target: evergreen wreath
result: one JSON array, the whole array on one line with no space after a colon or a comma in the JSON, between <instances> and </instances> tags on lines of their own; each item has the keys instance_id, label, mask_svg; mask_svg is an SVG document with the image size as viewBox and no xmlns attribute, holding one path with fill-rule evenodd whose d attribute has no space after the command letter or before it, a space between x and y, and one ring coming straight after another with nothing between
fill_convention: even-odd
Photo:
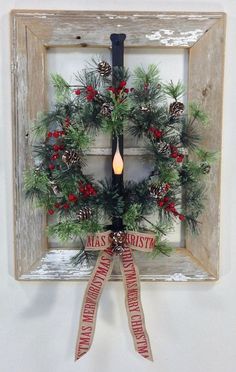
<instances>
[{"instance_id":1,"label":"evergreen wreath","mask_svg":"<svg viewBox=\"0 0 236 372\"><path fill-rule=\"evenodd\" d=\"M184 94L184 88L181 82L165 84L161 82L158 67L152 64L146 69L137 66L132 75L133 86L130 90L127 86L129 71L123 68L112 69L108 62L104 61L99 62L93 61L88 68L75 76L79 85L71 86L59 75L53 75L52 80L56 94L56 103L54 109L39 116L33 128L35 143L33 147L34 165L25 171L25 186L26 196L37 200L37 206L45 208L48 214L57 220L48 226L48 234L57 236L60 240L81 239L81 246L79 252L74 258L74 264L81 264L95 254L84 250L84 239L87 234L107 230L113 217L123 217L124 230L143 231L151 231L156 234L157 242L153 255L160 253L168 254L171 248L165 236L173 228L174 221L179 220L194 233L199 230L199 217L204 208L205 188L205 178L216 155L200 147L201 135L202 130L207 123L207 116L197 103L190 103L186 113L180 99ZM134 137L145 142L152 165L152 171L148 177L138 182L130 181L125 183L122 197L109 179L97 181L83 172L86 161L86 153L93 143L99 131L117 136L126 130ZM158 217L155 223L149 221L149 216L158 211ZM167 98L171 98L172 102L168 104Z\"/></svg>"}]
</instances>

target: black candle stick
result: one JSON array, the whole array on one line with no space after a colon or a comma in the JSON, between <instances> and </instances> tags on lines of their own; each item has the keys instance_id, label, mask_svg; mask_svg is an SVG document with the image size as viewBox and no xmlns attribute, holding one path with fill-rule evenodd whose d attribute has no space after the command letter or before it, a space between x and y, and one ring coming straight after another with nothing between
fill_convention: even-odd
<instances>
[{"instance_id":1,"label":"black candle stick","mask_svg":"<svg viewBox=\"0 0 236 372\"><path fill-rule=\"evenodd\" d=\"M123 34L111 34L110 38L112 43L112 56L113 78L113 86L116 86L117 83L116 78L116 74L114 74L114 70L118 67L124 67L124 41L127 35ZM123 135L122 133L118 136L113 134L112 141L112 161L115 155L118 147L118 149L123 160ZM123 196L123 171L119 174L115 174L113 167L112 168L112 183L113 187L117 189L119 196ZM112 227L113 231L118 231L123 229L123 223L122 218L118 218L114 216L112 220Z\"/></svg>"}]
</instances>

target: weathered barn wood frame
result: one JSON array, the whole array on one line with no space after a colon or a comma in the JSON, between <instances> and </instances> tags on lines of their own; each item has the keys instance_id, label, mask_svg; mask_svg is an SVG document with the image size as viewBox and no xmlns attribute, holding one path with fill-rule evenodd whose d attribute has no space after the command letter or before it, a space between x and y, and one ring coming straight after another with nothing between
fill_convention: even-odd
<instances>
[{"instance_id":1,"label":"weathered barn wood frame","mask_svg":"<svg viewBox=\"0 0 236 372\"><path fill-rule=\"evenodd\" d=\"M79 271L68 262L75 251L48 249L45 232L46 218L42 211L34 209L29 201L25 199L23 187L23 171L32 162L31 145L28 133L37 113L47 108L47 72L46 57L47 49L60 46L68 47L106 47L110 45L109 35L114 32L123 32L127 34L126 47L188 48L189 57L188 100L200 102L209 116L210 124L206 131L204 144L207 148L221 151L221 141L224 53L225 25L225 17L224 13L182 12L97 12L13 10L11 14L12 74L12 99L14 166L14 212L15 234L15 266L16 278L22 280L82 280L88 278L90 269ZM186 236L186 246L175 251L169 258L161 257L156 260L137 258L142 280L177 281L195 281L214 280L218 279L219 245L220 166L220 160L213 167L208 186L208 199L202 220L201 233L196 237ZM117 265L112 274L112 280L121 279ZM93 153L109 154L109 149L93 149ZM127 155L135 154L137 150L128 148Z\"/></svg>"}]
</instances>

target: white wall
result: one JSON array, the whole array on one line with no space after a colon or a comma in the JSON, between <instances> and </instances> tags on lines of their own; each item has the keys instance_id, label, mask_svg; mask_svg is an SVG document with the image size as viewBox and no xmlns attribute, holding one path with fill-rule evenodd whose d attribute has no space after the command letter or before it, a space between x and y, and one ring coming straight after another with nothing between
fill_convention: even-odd
<instances>
[{"instance_id":1,"label":"white wall","mask_svg":"<svg viewBox=\"0 0 236 372\"><path fill-rule=\"evenodd\" d=\"M145 1L96 1L56 0L58 1L1 0L0 21L1 28L0 33L1 42L0 79L1 92L0 97L0 203L1 217L0 232L1 236L0 261L0 372L71 372L75 371L88 372L112 372L134 370L138 372L234 372L236 363L236 298L235 294L236 280L235 226L236 220L236 196L235 155L236 127L235 123L236 89L236 50L235 46L236 32L236 2L232 0L208 1ZM125 10L167 10L224 11L228 13L225 83L222 182L221 235L221 277L218 283L175 283L142 283L142 295L147 324L153 348L154 363L143 360L134 352L131 338L129 333L123 301L123 289L121 283L110 283L106 288L100 304L96 333L93 346L89 354L76 363L72 361L81 303L86 283L17 283L12 276L13 253L12 220L11 123L10 105L9 26L8 22L9 12L11 8L23 8Z\"/></svg>"}]
</instances>

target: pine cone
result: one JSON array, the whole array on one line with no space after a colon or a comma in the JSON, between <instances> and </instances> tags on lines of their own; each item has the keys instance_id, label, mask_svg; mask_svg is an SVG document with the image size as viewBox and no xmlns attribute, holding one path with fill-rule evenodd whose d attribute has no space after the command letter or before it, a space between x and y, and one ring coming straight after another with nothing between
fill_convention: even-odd
<instances>
[{"instance_id":1,"label":"pine cone","mask_svg":"<svg viewBox=\"0 0 236 372\"><path fill-rule=\"evenodd\" d=\"M82 222L81 221L89 219L92 215L92 209L88 207L83 207L85 208L81 208L77 214L77 218L78 222Z\"/></svg>"},{"instance_id":2,"label":"pine cone","mask_svg":"<svg viewBox=\"0 0 236 372\"><path fill-rule=\"evenodd\" d=\"M184 105L182 102L175 101L170 104L169 112L172 117L178 117L183 114L185 106Z\"/></svg>"},{"instance_id":3,"label":"pine cone","mask_svg":"<svg viewBox=\"0 0 236 372\"><path fill-rule=\"evenodd\" d=\"M202 173L207 174L210 172L211 168L211 167L208 162L203 162L202 164L201 162L201 167Z\"/></svg>"},{"instance_id":4,"label":"pine cone","mask_svg":"<svg viewBox=\"0 0 236 372\"><path fill-rule=\"evenodd\" d=\"M156 143L156 147L158 152L159 153L166 157L169 157L171 153L170 146L170 145L163 141L160 141Z\"/></svg>"},{"instance_id":5,"label":"pine cone","mask_svg":"<svg viewBox=\"0 0 236 372\"><path fill-rule=\"evenodd\" d=\"M62 161L68 165L66 166L70 166L79 162L80 158L80 155L74 150L66 150L62 156Z\"/></svg>"},{"instance_id":6,"label":"pine cone","mask_svg":"<svg viewBox=\"0 0 236 372\"><path fill-rule=\"evenodd\" d=\"M165 196L168 191L170 187L171 186L167 183L159 185L150 185L149 190L150 192L150 196L157 199L162 197Z\"/></svg>"},{"instance_id":7,"label":"pine cone","mask_svg":"<svg viewBox=\"0 0 236 372\"><path fill-rule=\"evenodd\" d=\"M111 74L111 70L112 70L111 66L108 62L104 61L102 61L98 63L97 70L101 76L106 76L106 77L110 75Z\"/></svg>"},{"instance_id":8,"label":"pine cone","mask_svg":"<svg viewBox=\"0 0 236 372\"><path fill-rule=\"evenodd\" d=\"M107 117L110 116L111 116L111 112L113 111L114 107L112 104L108 103L103 103L102 108L101 106L100 114Z\"/></svg>"},{"instance_id":9,"label":"pine cone","mask_svg":"<svg viewBox=\"0 0 236 372\"><path fill-rule=\"evenodd\" d=\"M112 232L110 235L112 242L112 246L113 252L120 255L121 254L122 254L125 248L124 243L125 245L126 233L123 231L118 231L116 232Z\"/></svg>"}]
</instances>

